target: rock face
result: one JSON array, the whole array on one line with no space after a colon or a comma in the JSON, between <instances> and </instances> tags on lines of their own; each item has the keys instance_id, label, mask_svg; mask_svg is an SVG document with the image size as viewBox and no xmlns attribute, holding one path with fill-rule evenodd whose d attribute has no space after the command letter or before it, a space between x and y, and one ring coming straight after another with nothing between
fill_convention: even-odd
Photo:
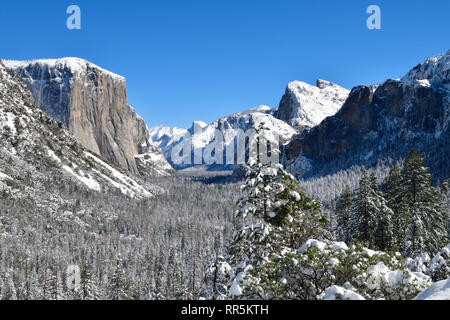
<instances>
[{"instance_id":1,"label":"rock face","mask_svg":"<svg viewBox=\"0 0 450 320\"><path fill-rule=\"evenodd\" d=\"M54 119L63 123L74 135L80 144L109 161L133 173L139 173L138 167L135 156L151 152L160 152L152 150L148 135L148 130L145 122L127 103L126 79L79 58L64 58L55 60L17 61L5 61L5 65L16 72L28 86L32 93L38 106ZM167 162L163 165L167 167Z\"/></svg>"},{"instance_id":2,"label":"rock face","mask_svg":"<svg viewBox=\"0 0 450 320\"><path fill-rule=\"evenodd\" d=\"M286 91L281 101L279 106L274 115L279 119L284 121L293 126L301 128L310 128L316 126L325 118L333 115L340 109L347 98L349 93L347 89L343 88L338 85L331 82L319 79L315 87L300 81L294 81L288 84Z\"/></svg>"},{"instance_id":3,"label":"rock face","mask_svg":"<svg viewBox=\"0 0 450 320\"><path fill-rule=\"evenodd\" d=\"M445 178L449 176L450 149L448 143L450 139L449 129L450 107L450 51L443 55L428 59L425 63L417 66L400 80L389 80L378 86L367 87L361 86L354 88L343 106L334 116L329 117L308 132L303 132L295 137L285 149L285 154L298 172L306 170L306 175L322 175L358 164L372 164L380 159L404 157L411 147L416 146L427 159L427 163L438 177Z\"/></svg>"},{"instance_id":4,"label":"rock face","mask_svg":"<svg viewBox=\"0 0 450 320\"><path fill-rule=\"evenodd\" d=\"M127 195L137 198L148 198L154 195L157 188L142 181L136 177L132 178L125 173L114 168L78 143L72 134L36 106L32 94L15 73L5 68L0 60L0 187L0 191L6 191L21 197L27 197L39 200L44 195L59 199L55 194L49 195L45 185L52 181L69 185L79 185L82 189L97 192L109 192L118 190Z\"/></svg>"}]
</instances>

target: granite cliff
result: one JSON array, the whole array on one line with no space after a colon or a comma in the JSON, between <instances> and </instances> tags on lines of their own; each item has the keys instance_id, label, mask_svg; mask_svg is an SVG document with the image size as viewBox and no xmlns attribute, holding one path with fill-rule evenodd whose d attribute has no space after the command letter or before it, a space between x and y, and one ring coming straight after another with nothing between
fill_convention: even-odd
<instances>
[{"instance_id":1,"label":"granite cliff","mask_svg":"<svg viewBox=\"0 0 450 320\"><path fill-rule=\"evenodd\" d=\"M79 58L65 58L54 60L14 61L4 61L5 65L16 72L31 91L37 105L46 113L71 131L79 143L91 151L101 156L108 161L132 173L153 174L167 173L172 170L158 149L153 147L149 139L149 133L145 122L127 102L127 91L125 78L103 69L91 63ZM157 164L142 159L148 160L156 156Z\"/></svg>"}]
</instances>

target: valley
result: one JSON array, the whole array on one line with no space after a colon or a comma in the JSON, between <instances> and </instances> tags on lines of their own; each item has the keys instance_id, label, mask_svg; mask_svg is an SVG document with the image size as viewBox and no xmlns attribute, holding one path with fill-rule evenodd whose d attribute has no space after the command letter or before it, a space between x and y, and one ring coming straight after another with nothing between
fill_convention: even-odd
<instances>
[{"instance_id":1,"label":"valley","mask_svg":"<svg viewBox=\"0 0 450 320\"><path fill-rule=\"evenodd\" d=\"M196 120L189 129L160 126L151 129L127 102L126 79L80 58L70 58L24 61L0 60L0 298L27 300L68 300L255 299L412 299L434 283L448 278L449 182L450 50L417 66L400 79L389 79L380 84L354 87L351 91L329 81L319 79L315 86L299 81L289 83L277 107L259 106L221 117L209 124ZM278 141L280 163L265 164L261 160L261 147L255 155L250 153L253 143ZM70 266L79 266L82 287L72 288L68 283ZM320 271L317 279L310 278L310 268ZM371 276L390 281L372 283ZM182 150L184 162L174 158ZM239 139L251 130L256 134ZM278 155L277 147L269 150Z\"/></svg>"}]
</instances>

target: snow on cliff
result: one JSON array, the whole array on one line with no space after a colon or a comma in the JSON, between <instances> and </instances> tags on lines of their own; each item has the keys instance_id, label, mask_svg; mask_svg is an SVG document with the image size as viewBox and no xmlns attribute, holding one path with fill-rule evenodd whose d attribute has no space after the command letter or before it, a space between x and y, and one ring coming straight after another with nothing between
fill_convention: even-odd
<instances>
[{"instance_id":1,"label":"snow on cliff","mask_svg":"<svg viewBox=\"0 0 450 320\"><path fill-rule=\"evenodd\" d=\"M121 81L125 81L124 77L116 74L100 67L90 62L80 58L72 57L64 57L66 58L52 59L42 59L22 61L8 60L3 60L4 65L8 68L13 69L21 69L31 65L37 65L42 68L46 67L48 69L57 69L62 67L70 70L74 74L80 74L85 73L89 69L96 69L110 76L114 79Z\"/></svg>"},{"instance_id":2,"label":"snow on cliff","mask_svg":"<svg viewBox=\"0 0 450 320\"><path fill-rule=\"evenodd\" d=\"M350 91L334 83L319 79L315 87L307 83L299 81L294 81L288 84L286 91L275 114L276 117L294 126L311 127L318 125L324 119L335 114L342 106L349 95Z\"/></svg>"}]
</instances>

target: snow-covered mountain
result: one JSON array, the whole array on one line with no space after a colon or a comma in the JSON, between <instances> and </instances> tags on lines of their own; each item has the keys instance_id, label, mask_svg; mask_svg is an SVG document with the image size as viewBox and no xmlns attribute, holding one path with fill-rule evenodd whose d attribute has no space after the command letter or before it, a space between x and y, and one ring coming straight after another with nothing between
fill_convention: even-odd
<instances>
[{"instance_id":1,"label":"snow-covered mountain","mask_svg":"<svg viewBox=\"0 0 450 320\"><path fill-rule=\"evenodd\" d=\"M149 130L154 133L151 137L153 142L157 145L161 146L167 159L178 169L189 167L195 165L176 165L171 162L171 154L173 148L182 142L183 135L187 133L192 137L192 143L193 149L203 150L214 141L216 130L222 134L224 147L227 148L231 143L235 143L238 130L245 132L249 129L257 128L260 123L264 123L271 133L279 135L280 144L286 144L298 131L285 122L275 118L272 114L272 109L267 106L259 106L254 108L222 117L209 124L199 121L195 121L189 130L184 130L171 128L159 127ZM221 170L232 170L234 166L226 165L211 165L208 169Z\"/></svg>"},{"instance_id":2,"label":"snow-covered mountain","mask_svg":"<svg viewBox=\"0 0 450 320\"><path fill-rule=\"evenodd\" d=\"M165 155L170 154L171 150L175 145L188 131L187 129L182 129L174 127L169 127L161 125L156 127L149 129L149 135L150 139L156 147L160 148Z\"/></svg>"},{"instance_id":3,"label":"snow-covered mountain","mask_svg":"<svg viewBox=\"0 0 450 320\"><path fill-rule=\"evenodd\" d=\"M382 159L397 159L405 157L410 148L417 147L426 159L426 165L430 167L436 178L448 178L450 174L450 133L449 129L450 101L450 50L446 53L429 59L414 68L402 78L394 80L390 79L378 86L360 86L353 88L343 107L333 116L326 118L317 126L296 136L285 148L285 153L291 166L299 172L305 171L304 177L315 176L322 176L358 165L372 166Z\"/></svg>"},{"instance_id":4,"label":"snow-covered mountain","mask_svg":"<svg viewBox=\"0 0 450 320\"><path fill-rule=\"evenodd\" d=\"M38 106L55 120L60 122L72 132L79 143L91 151L111 162L134 174L168 174L173 170L163 158L159 150L153 147L148 138L148 129L145 122L127 102L126 78L101 68L94 64L79 58L63 58L28 61L4 61L5 66L16 72L31 91Z\"/></svg>"},{"instance_id":5,"label":"snow-covered mountain","mask_svg":"<svg viewBox=\"0 0 450 320\"><path fill-rule=\"evenodd\" d=\"M315 86L299 81L294 81L288 84L287 88L278 108L275 112L275 116L293 126L303 128L310 128L316 126L324 119L335 114L342 106L349 95L350 91L334 83L319 79Z\"/></svg>"},{"instance_id":6,"label":"snow-covered mountain","mask_svg":"<svg viewBox=\"0 0 450 320\"><path fill-rule=\"evenodd\" d=\"M36 106L32 94L15 73L7 69L0 60L0 190L22 197L42 198L49 181L67 181L67 185L78 185L81 189L91 192L107 192L116 190L135 198L147 198L152 197L157 189L136 179L129 176L121 169L116 168L79 144L70 132L63 128L61 124L54 120ZM48 195L55 200L58 195Z\"/></svg>"}]
</instances>

